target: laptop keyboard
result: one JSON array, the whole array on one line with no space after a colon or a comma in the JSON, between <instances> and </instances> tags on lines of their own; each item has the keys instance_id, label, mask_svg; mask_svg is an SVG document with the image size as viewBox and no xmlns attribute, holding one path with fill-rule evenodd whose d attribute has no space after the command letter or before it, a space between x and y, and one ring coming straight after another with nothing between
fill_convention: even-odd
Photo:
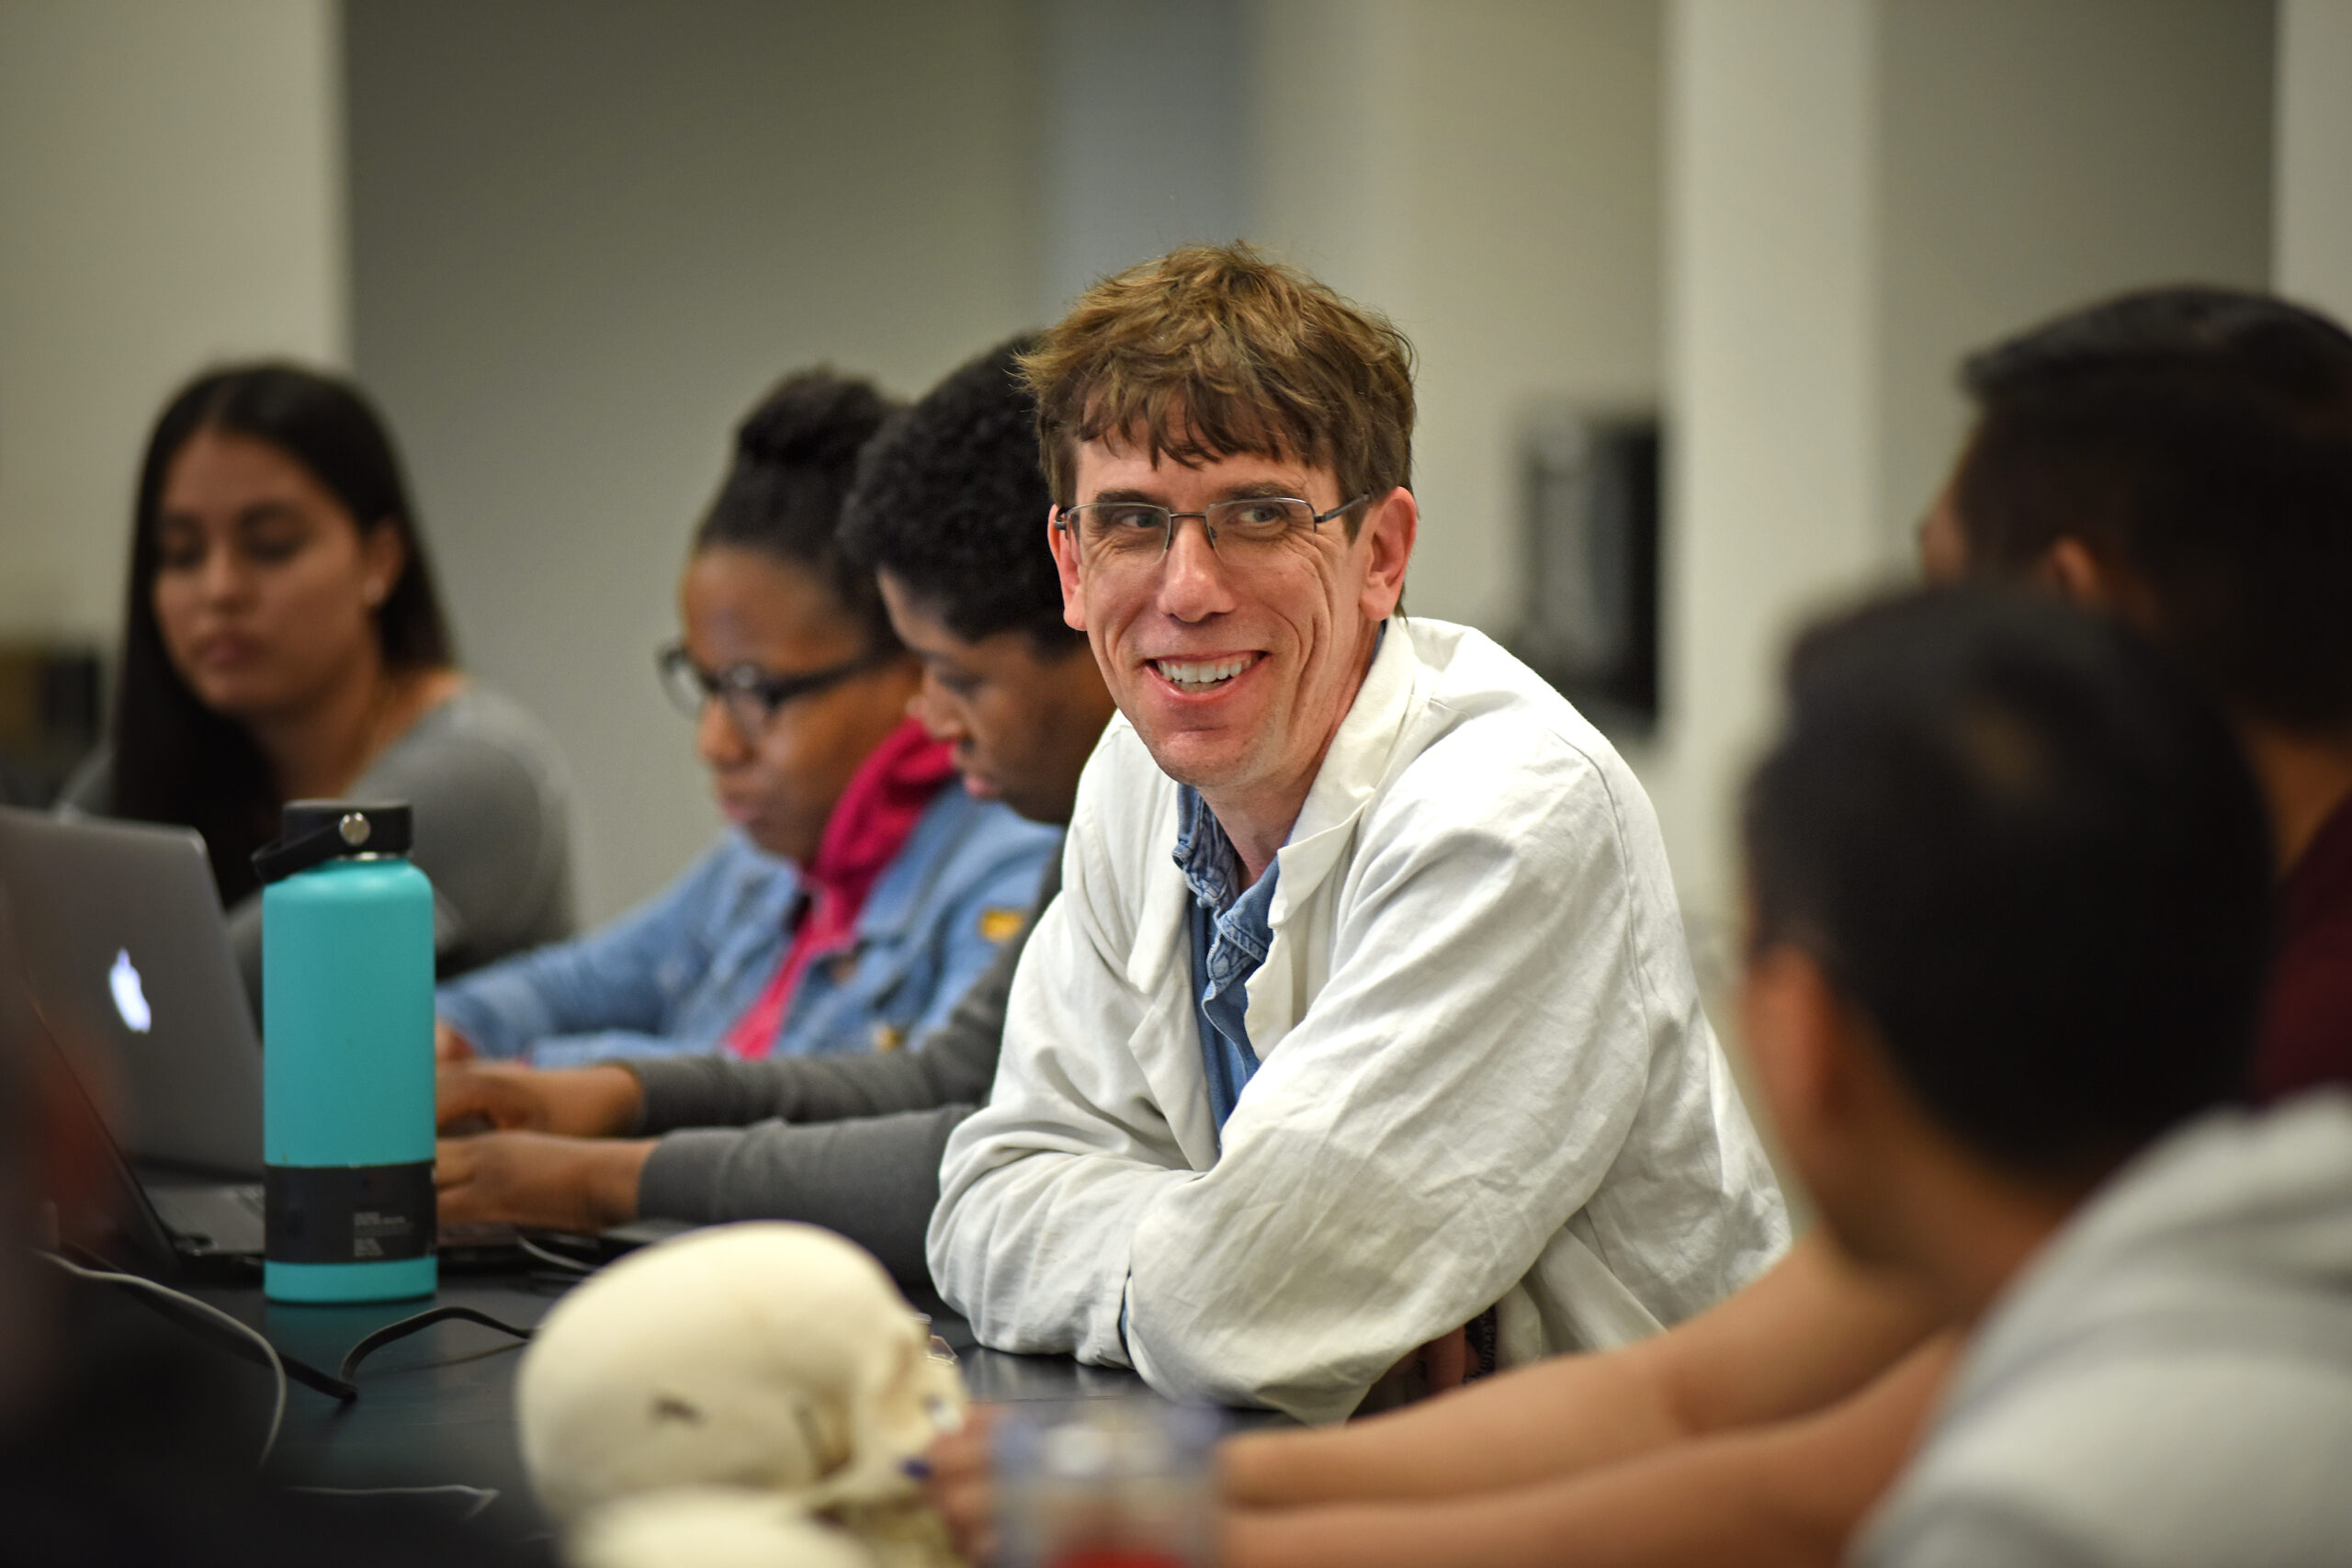
<instances>
[{"instance_id":1,"label":"laptop keyboard","mask_svg":"<svg viewBox=\"0 0 2352 1568\"><path fill-rule=\"evenodd\" d=\"M150 1186L149 1195L161 1220L169 1230L198 1251L253 1255L263 1251L265 1200L262 1185L255 1183L207 1187Z\"/></svg>"}]
</instances>

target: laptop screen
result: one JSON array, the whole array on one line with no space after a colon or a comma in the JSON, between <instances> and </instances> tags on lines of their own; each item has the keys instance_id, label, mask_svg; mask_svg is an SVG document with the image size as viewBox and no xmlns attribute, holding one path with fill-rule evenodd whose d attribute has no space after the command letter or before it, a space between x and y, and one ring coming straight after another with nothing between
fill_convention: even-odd
<instances>
[{"instance_id":1,"label":"laptop screen","mask_svg":"<svg viewBox=\"0 0 2352 1568\"><path fill-rule=\"evenodd\" d=\"M262 1077L258 1036L231 953L202 840L191 829L59 818L0 808L0 882L14 913L17 939L35 999L54 1026L105 1047L113 1081L91 1086L117 1140L133 1159L205 1173L256 1177L262 1167Z\"/></svg>"}]
</instances>

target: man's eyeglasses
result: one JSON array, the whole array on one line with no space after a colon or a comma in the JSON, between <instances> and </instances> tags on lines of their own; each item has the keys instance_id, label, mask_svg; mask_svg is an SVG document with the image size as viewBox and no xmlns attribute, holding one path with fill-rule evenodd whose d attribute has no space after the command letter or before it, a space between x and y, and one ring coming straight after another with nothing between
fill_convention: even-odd
<instances>
[{"instance_id":1,"label":"man's eyeglasses","mask_svg":"<svg viewBox=\"0 0 2352 1568\"><path fill-rule=\"evenodd\" d=\"M816 671L792 674L774 674L745 662L714 672L700 668L682 642L662 648L657 654L657 666L663 690L682 713L698 718L707 704L715 699L721 703L741 735L754 739L773 723L776 712L788 703L824 693L897 657L892 651L871 650L853 660Z\"/></svg>"},{"instance_id":2,"label":"man's eyeglasses","mask_svg":"<svg viewBox=\"0 0 2352 1568\"><path fill-rule=\"evenodd\" d=\"M1305 500L1289 497L1244 497L1218 502L1199 512L1177 512L1157 504L1134 502L1094 502L1062 510L1055 525L1071 536L1081 566L1114 571L1150 569L1163 559L1170 547L1177 523L1185 518L1200 518L1209 545L1228 561L1239 566L1298 532L1310 532L1372 499L1368 492L1319 513Z\"/></svg>"}]
</instances>

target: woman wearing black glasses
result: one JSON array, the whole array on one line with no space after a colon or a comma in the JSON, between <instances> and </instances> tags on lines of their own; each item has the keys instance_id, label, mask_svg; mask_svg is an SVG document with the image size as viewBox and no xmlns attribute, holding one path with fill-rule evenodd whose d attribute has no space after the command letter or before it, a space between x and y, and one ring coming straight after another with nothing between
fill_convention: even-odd
<instances>
[{"instance_id":1,"label":"woman wearing black glasses","mask_svg":"<svg viewBox=\"0 0 2352 1568\"><path fill-rule=\"evenodd\" d=\"M124 634L109 743L66 784L63 809L193 827L205 838L234 951L257 1009L260 996L260 898L250 855L276 834L284 801L321 795L405 800L414 807L414 861L434 881L437 963L447 976L569 934L572 927L567 783L555 744L529 713L460 675L397 457L383 423L356 388L338 378L284 364L251 364L216 369L191 381L167 404L151 434L137 486Z\"/></svg>"},{"instance_id":2,"label":"woman wearing black glasses","mask_svg":"<svg viewBox=\"0 0 2352 1568\"><path fill-rule=\"evenodd\" d=\"M921 669L894 636L871 575L842 558L834 534L857 454L890 410L870 384L814 370L786 380L739 427L733 462L696 533L679 590L684 637L657 660L663 685L695 723L696 746L732 830L664 893L588 936L492 967L443 988L438 1000L444 1058L477 1054L556 1065L623 1057L721 1051L745 1057L888 1049L938 1023L1014 929L1058 835L956 789L950 754L907 715Z\"/></svg>"}]
</instances>

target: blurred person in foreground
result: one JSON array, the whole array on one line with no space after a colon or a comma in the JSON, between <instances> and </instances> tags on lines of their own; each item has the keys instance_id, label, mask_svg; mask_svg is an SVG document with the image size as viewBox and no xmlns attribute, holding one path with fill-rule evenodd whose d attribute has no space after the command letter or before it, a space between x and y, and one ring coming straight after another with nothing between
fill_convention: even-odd
<instances>
[{"instance_id":1,"label":"blurred person in foreground","mask_svg":"<svg viewBox=\"0 0 2352 1568\"><path fill-rule=\"evenodd\" d=\"M1988 350L1969 361L1962 379L1984 412L1951 484L1922 526L1922 547L1931 576L2031 579L2078 604L2118 615L2156 638L2208 684L2226 708L2264 792L2273 824L2284 923L2251 1083L2264 1100L2323 1084L2352 1084L2352 337L2337 323L2285 301L2215 289L2176 289L2129 296Z\"/></svg>"},{"instance_id":2,"label":"blurred person in foreground","mask_svg":"<svg viewBox=\"0 0 2352 1568\"><path fill-rule=\"evenodd\" d=\"M780 1217L822 1224L865 1245L910 1287L928 1289L922 1239L937 1198L940 1156L949 1132L989 1095L1023 926L940 1026L902 1052L751 1062L720 1055L629 1060L583 1068L525 1072L462 1064L443 1068L439 1099L443 1124L484 1119L503 1131L444 1143L439 1160L444 1218L593 1231L641 1216L706 1222ZM1113 709L1085 638L1062 625L1058 584L1040 525L1051 504L1036 458L1033 403L1016 374L1019 338L960 367L880 434L866 450L842 513L842 546L853 560L874 570L893 626L923 668L914 709L934 738L950 746L970 795L1001 800L1034 823L1067 824L1082 767ZM1058 856L1046 860L1030 921L1060 886Z\"/></svg>"},{"instance_id":3,"label":"blurred person in foreground","mask_svg":"<svg viewBox=\"0 0 2352 1568\"><path fill-rule=\"evenodd\" d=\"M2352 808L2352 336L2315 311L2267 297L2202 288L2133 293L2067 314L1973 356L1962 372L1980 420L1921 535L1928 574L2028 586L2128 620L2161 644L2216 696L2244 745L2273 819L2282 935L2250 1087L2263 1100L2352 1078L2352 880L2343 858ZM1241 1507L1283 1510L1360 1499L1449 1498L1475 1491L1563 1483L1545 1506L1602 1562L1703 1563L1726 1558L1822 1564L1838 1560L1857 1522L1884 1492L1937 1395L1955 1348L1944 1305L1899 1275L1855 1262L1817 1231L1752 1286L1679 1328L1613 1354L1559 1359L1428 1405L1325 1433L1250 1435L1227 1445L1224 1490ZM942 1489L976 1526L986 1517L985 1470L975 1444L945 1445Z\"/></svg>"},{"instance_id":4,"label":"blurred person in foreground","mask_svg":"<svg viewBox=\"0 0 2352 1568\"><path fill-rule=\"evenodd\" d=\"M1050 536L1069 625L1085 631L1118 711L1080 783L1059 896L1040 918L1013 982L994 1093L948 1140L928 1250L934 1279L985 1346L1134 1367L1153 1387L1333 1421L1365 1402L1459 1382L1468 1367L1638 1339L1733 1291L1786 1247L1782 1203L1699 1001L1657 827L1639 784L1606 739L1540 679L1476 631L1397 613L1419 521L1410 484L1411 350L1392 326L1302 275L1238 247L1182 249L1094 286L1023 360L1056 505Z\"/></svg>"},{"instance_id":5,"label":"blurred person in foreground","mask_svg":"<svg viewBox=\"0 0 2352 1568\"><path fill-rule=\"evenodd\" d=\"M2292 1565L2330 1560L2352 1540L2352 1498L2341 1469L2352 1443L2352 1100L2332 1089L2257 1116L2243 1110L2268 969L2277 836L2229 723L2179 663L2161 659L2112 619L2075 618L2044 603L1933 595L1866 610L1801 642L1789 666L1790 720L1746 798L1751 919L1744 1019L1766 1100L1827 1229L1849 1253L1915 1281L1969 1337L1917 1452L1853 1549L1862 1568L1938 1568L1948 1563Z\"/></svg>"},{"instance_id":6,"label":"blurred person in foreground","mask_svg":"<svg viewBox=\"0 0 2352 1568\"><path fill-rule=\"evenodd\" d=\"M836 536L857 457L891 409L869 383L816 369L786 378L738 426L729 471L695 531L678 590L684 637L659 654L659 670L674 702L695 719L695 743L731 829L665 891L578 940L516 957L441 988L436 998L441 1059L489 1056L559 1066L621 1057L722 1054L745 1060L892 1050L938 1026L1017 927L1058 835L956 787L952 754L907 713L922 682L921 665L893 630L869 570L845 558Z\"/></svg>"},{"instance_id":7,"label":"blurred person in foreground","mask_svg":"<svg viewBox=\"0 0 2352 1568\"><path fill-rule=\"evenodd\" d=\"M224 1347L225 1329L189 1330L189 1308L172 1320L123 1287L68 1272L60 1258L96 1268L104 1261L85 1249L119 1237L126 1180L96 1112L65 1058L89 1043L57 1040L34 1006L0 901L0 1560L17 1568L290 1568L329 1562L362 1568L432 1563L443 1568L518 1561L481 1524L459 1523L445 1499L383 1495L359 1499L301 1490L306 1458L279 1442L266 1467L255 1462L271 1420L271 1374Z\"/></svg>"},{"instance_id":8,"label":"blurred person in foreground","mask_svg":"<svg viewBox=\"0 0 2352 1568\"><path fill-rule=\"evenodd\" d=\"M414 807L414 862L434 882L436 963L447 976L570 933L573 923L568 778L551 738L529 713L459 672L421 531L386 425L356 387L341 379L288 365L254 364L207 372L176 393L153 428L137 482L122 646L108 741L64 786L64 810L188 826L204 836L241 971L259 1010L262 903L251 854L277 836L284 802L316 796L403 800Z\"/></svg>"}]
</instances>

